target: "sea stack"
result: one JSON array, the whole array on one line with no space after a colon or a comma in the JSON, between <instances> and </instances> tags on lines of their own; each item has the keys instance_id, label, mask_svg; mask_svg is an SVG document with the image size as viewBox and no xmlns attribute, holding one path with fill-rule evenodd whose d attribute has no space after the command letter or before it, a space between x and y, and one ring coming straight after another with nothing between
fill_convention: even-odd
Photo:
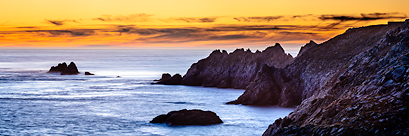
<instances>
[{"instance_id":1,"label":"sea stack","mask_svg":"<svg viewBox=\"0 0 409 136\"><path fill-rule=\"evenodd\" d=\"M62 63L60 63L56 66L52 66L48 72L49 73L61 73L61 75L74 75L79 74L78 68L77 67L75 63L73 62L72 62L67 66L68 65L64 62Z\"/></svg>"}]
</instances>

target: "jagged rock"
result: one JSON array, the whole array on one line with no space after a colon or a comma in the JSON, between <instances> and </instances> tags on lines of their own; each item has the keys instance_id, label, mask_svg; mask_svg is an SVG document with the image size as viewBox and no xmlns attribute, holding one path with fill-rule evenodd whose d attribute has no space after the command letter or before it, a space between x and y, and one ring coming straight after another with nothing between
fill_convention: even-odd
<instances>
[{"instance_id":1,"label":"jagged rock","mask_svg":"<svg viewBox=\"0 0 409 136\"><path fill-rule=\"evenodd\" d=\"M87 75L96 75L92 73L86 71L84 74Z\"/></svg>"},{"instance_id":2,"label":"jagged rock","mask_svg":"<svg viewBox=\"0 0 409 136\"><path fill-rule=\"evenodd\" d=\"M163 114L158 116L153 119L150 123L165 123L168 125L172 126L189 125L206 125L219 124L224 122L216 115L216 113L209 111L204 111L195 109L193 110L188 110L184 109L182 110L176 111L172 111L167 114Z\"/></svg>"},{"instance_id":3,"label":"jagged rock","mask_svg":"<svg viewBox=\"0 0 409 136\"><path fill-rule=\"evenodd\" d=\"M285 73L282 69L278 69L274 67L270 67L266 64L264 64L261 69L258 73L256 77L253 81L247 88L246 90L237 100L226 103L229 104L234 104L253 105L266 106L273 105L277 105L282 101L287 101L281 99L282 93L286 93L281 91L282 90L284 83L288 80L286 76L285 78ZM297 101L293 103L299 103L300 100L294 99L290 100L293 101Z\"/></svg>"},{"instance_id":4,"label":"jagged rock","mask_svg":"<svg viewBox=\"0 0 409 136\"><path fill-rule=\"evenodd\" d=\"M199 61L191 66L183 78L182 84L186 85L199 86L213 87L226 88L239 88L243 89L247 87L255 77L257 73L260 69L263 64L267 64L269 66L273 66L278 68L282 68L292 62L293 58L291 55L285 53L281 45L277 43L276 45L267 48L262 52L252 53L249 49L246 51L243 49L237 49L233 52L228 54L226 51L215 50L206 58Z\"/></svg>"},{"instance_id":5,"label":"jagged rock","mask_svg":"<svg viewBox=\"0 0 409 136\"><path fill-rule=\"evenodd\" d=\"M319 45L312 40L310 40L310 42L303 46L301 48L297 56L297 57L300 56L305 52L310 49L316 47L314 46L318 46Z\"/></svg>"},{"instance_id":6,"label":"jagged rock","mask_svg":"<svg viewBox=\"0 0 409 136\"><path fill-rule=\"evenodd\" d=\"M292 91L293 94L300 94L303 100L287 118L291 121L289 126L281 126L281 121L280 119L270 125L263 135L267 136L274 135L409 135L409 118L408 113L409 95L409 82L407 77L406 68L407 63L405 57L409 51L409 43L406 38L409 33L409 20L403 23L391 23L387 25L380 25L349 29L343 34L335 37L313 48L307 50L284 69L290 80L283 86L283 91Z\"/></svg>"},{"instance_id":7,"label":"jagged rock","mask_svg":"<svg viewBox=\"0 0 409 136\"><path fill-rule=\"evenodd\" d=\"M79 74L79 72L74 62L71 62L68 66L66 71L61 72L61 75L70 75Z\"/></svg>"},{"instance_id":8,"label":"jagged rock","mask_svg":"<svg viewBox=\"0 0 409 136\"><path fill-rule=\"evenodd\" d=\"M67 65L64 61L63 63L59 63L57 66L53 66L50 68L49 73L61 73L61 75L70 75L79 74L79 72L74 62L71 62L67 67Z\"/></svg>"},{"instance_id":9,"label":"jagged rock","mask_svg":"<svg viewBox=\"0 0 409 136\"><path fill-rule=\"evenodd\" d=\"M67 70L67 65L64 61L63 63L60 63L56 66L52 66L48 72L49 73L61 73Z\"/></svg>"}]
</instances>

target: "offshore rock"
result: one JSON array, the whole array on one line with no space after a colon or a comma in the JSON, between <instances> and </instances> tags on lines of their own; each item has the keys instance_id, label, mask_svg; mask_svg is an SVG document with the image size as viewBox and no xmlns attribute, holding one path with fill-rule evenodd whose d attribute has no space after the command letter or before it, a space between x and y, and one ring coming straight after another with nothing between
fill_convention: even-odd
<instances>
[{"instance_id":1,"label":"offshore rock","mask_svg":"<svg viewBox=\"0 0 409 136\"><path fill-rule=\"evenodd\" d=\"M219 124L224 122L216 115L216 113L209 111L204 111L196 109L192 110L188 110L184 109L182 110L176 111L172 111L167 114L163 114L158 116L153 119L150 123L165 123L170 126L193 125L206 125Z\"/></svg>"},{"instance_id":2,"label":"offshore rock","mask_svg":"<svg viewBox=\"0 0 409 136\"><path fill-rule=\"evenodd\" d=\"M173 76L169 75L171 74L166 73L161 75L163 76L162 77L157 83L153 83L153 84L157 84L172 85L180 85L183 79L181 75L180 74L176 74Z\"/></svg>"},{"instance_id":3,"label":"offshore rock","mask_svg":"<svg viewBox=\"0 0 409 136\"><path fill-rule=\"evenodd\" d=\"M49 73L61 73L61 75L72 75L79 74L79 72L74 62L72 62L67 66L68 65L64 62L62 63L60 63L56 66L52 66L48 72Z\"/></svg>"},{"instance_id":4,"label":"offshore rock","mask_svg":"<svg viewBox=\"0 0 409 136\"><path fill-rule=\"evenodd\" d=\"M87 71L83 73L86 75L96 75Z\"/></svg>"},{"instance_id":5,"label":"offshore rock","mask_svg":"<svg viewBox=\"0 0 409 136\"><path fill-rule=\"evenodd\" d=\"M302 100L292 113L285 117L286 123L279 119L269 126L263 135L267 136L278 135L409 135L409 74L406 57L409 52L409 19L406 22L372 26L350 29L343 34L337 36L325 42L307 50L284 69L287 78L290 79L282 88L282 92L288 92L298 96ZM259 88L248 88L244 94Z\"/></svg>"},{"instance_id":6,"label":"offshore rock","mask_svg":"<svg viewBox=\"0 0 409 136\"><path fill-rule=\"evenodd\" d=\"M258 72L264 64L278 68L283 68L293 61L293 57L290 55L285 53L281 45L277 43L276 45L267 48L261 52L260 51L253 53L249 50L237 49L233 52L228 54L227 51L214 50L208 57L197 62L192 65L184 76L182 82L183 85L201 86L209 87L230 88L238 88L243 89L247 87L255 78Z\"/></svg>"}]
</instances>

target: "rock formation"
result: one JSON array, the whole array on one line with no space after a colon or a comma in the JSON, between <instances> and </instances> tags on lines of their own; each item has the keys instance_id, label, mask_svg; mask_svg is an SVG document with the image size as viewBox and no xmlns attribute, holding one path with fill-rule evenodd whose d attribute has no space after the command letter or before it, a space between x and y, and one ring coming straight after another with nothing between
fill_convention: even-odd
<instances>
[{"instance_id":1,"label":"rock formation","mask_svg":"<svg viewBox=\"0 0 409 136\"><path fill-rule=\"evenodd\" d=\"M405 135L409 134L409 110L408 106L409 102L409 67L408 63L409 53L409 19L403 23L391 23L387 25L380 25L349 29L343 34L335 37L328 41L310 48L302 52L300 56L296 57L293 63L283 69L286 73L286 77L291 80L283 85L280 96L289 99L299 99L301 103L296 108L294 112L282 119L278 119L267 129L263 135L384 135ZM247 92L256 96L246 97L242 103L249 101L255 101L257 95L263 95L256 91L261 89L275 91L277 87L262 86L258 88L247 88L243 96ZM283 94L291 93L295 97L286 97ZM286 106L291 106L284 102L279 103L279 105ZM259 81L260 84L268 81ZM276 78L276 74L272 74Z\"/></svg>"},{"instance_id":2,"label":"rock formation","mask_svg":"<svg viewBox=\"0 0 409 136\"><path fill-rule=\"evenodd\" d=\"M68 65L64 62L62 63L60 63L56 66L52 66L49 71L49 73L61 73L61 75L72 75L79 74L79 72L74 62L72 62L67 66Z\"/></svg>"},{"instance_id":3,"label":"rock formation","mask_svg":"<svg viewBox=\"0 0 409 136\"><path fill-rule=\"evenodd\" d=\"M263 135L387 135L405 135L409 134L409 94L409 19L404 22L396 22L385 25L379 25L348 29L346 32L320 44L311 41L302 48L295 59L285 53L279 44L268 48L262 52L253 53L239 49L229 54L225 51L215 50L205 59L199 61L191 66L181 83L185 85L207 86L233 88L245 88L246 90L238 99L227 103L236 104L266 106L279 105L277 106L292 107L297 106L294 112L282 119L278 119L267 129Z\"/></svg>"},{"instance_id":4,"label":"rock formation","mask_svg":"<svg viewBox=\"0 0 409 136\"><path fill-rule=\"evenodd\" d=\"M249 50L245 51L244 49L237 49L233 52L228 54L227 51L214 50L208 57L199 61L191 66L184 77L183 76L182 84L186 85L199 86L211 87L228 88L239 88L243 89L247 87L254 79L257 73L261 68L264 64L270 67L284 68L287 65L293 61L293 57L290 55L285 53L281 45L277 43L277 45L266 48L263 52L257 51L253 53Z\"/></svg>"},{"instance_id":5,"label":"rock formation","mask_svg":"<svg viewBox=\"0 0 409 136\"><path fill-rule=\"evenodd\" d=\"M87 71L83 73L85 74L83 75L96 75Z\"/></svg>"},{"instance_id":6,"label":"rock formation","mask_svg":"<svg viewBox=\"0 0 409 136\"><path fill-rule=\"evenodd\" d=\"M173 76L172 76L168 73L164 73L163 75L162 73L162 78L156 81L159 81L155 83L151 83L153 84L157 84L172 85L180 85L183 79L181 75L180 74L176 74Z\"/></svg>"},{"instance_id":7,"label":"rock formation","mask_svg":"<svg viewBox=\"0 0 409 136\"><path fill-rule=\"evenodd\" d=\"M188 110L184 109L182 110L176 111L172 111L167 114L163 114L158 116L153 119L150 123L165 123L168 125L172 126L189 125L206 125L219 124L224 122L213 112L209 111L196 110L198 109L192 110Z\"/></svg>"}]
</instances>

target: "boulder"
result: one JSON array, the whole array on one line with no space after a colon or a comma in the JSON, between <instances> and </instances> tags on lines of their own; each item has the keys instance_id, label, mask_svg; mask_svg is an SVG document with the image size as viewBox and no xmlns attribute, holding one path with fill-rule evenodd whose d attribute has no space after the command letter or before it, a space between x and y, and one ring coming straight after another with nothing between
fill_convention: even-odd
<instances>
[{"instance_id":1,"label":"boulder","mask_svg":"<svg viewBox=\"0 0 409 136\"><path fill-rule=\"evenodd\" d=\"M70 75L79 74L79 72L74 62L72 62L67 66L68 65L64 62L62 63L60 63L56 66L52 66L49 71L48 73L61 73L61 75Z\"/></svg>"},{"instance_id":2,"label":"boulder","mask_svg":"<svg viewBox=\"0 0 409 136\"><path fill-rule=\"evenodd\" d=\"M192 125L208 125L224 123L223 122L214 112L210 111L204 111L196 109L190 110L183 109L183 110L176 111L172 111L167 114L163 114L158 116L153 119L150 123L165 123L170 126Z\"/></svg>"}]
</instances>

